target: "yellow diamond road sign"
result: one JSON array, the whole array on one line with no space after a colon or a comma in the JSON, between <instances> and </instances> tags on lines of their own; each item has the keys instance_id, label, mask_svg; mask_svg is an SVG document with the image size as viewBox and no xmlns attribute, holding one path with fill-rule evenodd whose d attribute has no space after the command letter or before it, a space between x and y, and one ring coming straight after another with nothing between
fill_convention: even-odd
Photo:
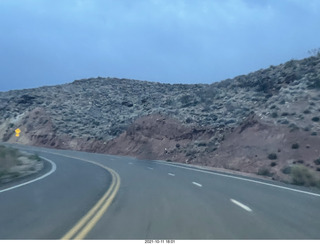
<instances>
[{"instance_id":1,"label":"yellow diamond road sign","mask_svg":"<svg viewBox=\"0 0 320 244\"><path fill-rule=\"evenodd\" d=\"M15 131L18 135L21 131L18 127Z\"/></svg>"}]
</instances>

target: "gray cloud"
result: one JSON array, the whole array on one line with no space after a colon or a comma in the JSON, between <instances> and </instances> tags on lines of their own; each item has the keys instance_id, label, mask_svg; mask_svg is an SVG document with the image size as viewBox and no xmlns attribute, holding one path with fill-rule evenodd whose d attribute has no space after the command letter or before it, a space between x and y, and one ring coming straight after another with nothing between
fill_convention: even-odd
<instances>
[{"instance_id":1,"label":"gray cloud","mask_svg":"<svg viewBox=\"0 0 320 244\"><path fill-rule=\"evenodd\" d=\"M315 0L286 0L282 1L268 0L263 1L241 0L214 1L210 0L193 1L181 0L125 1L71 0L67 1L57 0L48 1L32 0L26 1L4 0L0 2L0 27L2 31L0 58L0 69L3 79L0 90L5 90L32 87L70 82L76 79L90 77L105 76L165 82L193 83L194 82L209 83L247 73L271 65L275 65L293 58L304 58L310 49L319 47L320 33L316 31L320 23L320 2Z\"/></svg>"}]
</instances>

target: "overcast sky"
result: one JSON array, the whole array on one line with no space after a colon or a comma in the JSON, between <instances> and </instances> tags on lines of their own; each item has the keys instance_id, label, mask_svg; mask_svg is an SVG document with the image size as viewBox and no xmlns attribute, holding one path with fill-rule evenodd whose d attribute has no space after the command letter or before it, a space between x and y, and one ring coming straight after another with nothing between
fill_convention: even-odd
<instances>
[{"instance_id":1,"label":"overcast sky","mask_svg":"<svg viewBox=\"0 0 320 244\"><path fill-rule=\"evenodd\" d=\"M291 59L300 59L308 56L308 50L320 47L320 0L315 0L0 0L0 73L1 77L0 91L28 88L67 83L77 79L96 77L114 77L173 83L210 83L286 62Z\"/></svg>"}]
</instances>

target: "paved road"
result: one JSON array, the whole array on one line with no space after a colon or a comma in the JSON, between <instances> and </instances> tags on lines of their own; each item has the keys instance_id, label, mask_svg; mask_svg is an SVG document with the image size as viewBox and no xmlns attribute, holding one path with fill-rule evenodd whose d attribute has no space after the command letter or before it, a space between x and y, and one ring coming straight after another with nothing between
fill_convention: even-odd
<instances>
[{"instance_id":1,"label":"paved road","mask_svg":"<svg viewBox=\"0 0 320 244\"><path fill-rule=\"evenodd\" d=\"M309 193L310 189L293 187L287 185L264 182L242 177L219 174L186 166L155 161L137 160L133 158L80 152L29 147L23 147L51 160L57 165L56 171L45 178L31 184L0 193L0 239L59 239L69 234L66 239L79 237L87 239L320 239L320 192ZM72 229L95 205L98 209L82 228L88 230L82 235L69 233ZM115 183L116 176L100 166L106 166L118 173L121 179L120 189L115 189L120 182ZM95 204L105 196L99 207ZM113 193L113 201L108 200ZM77 230L80 234L84 230Z\"/></svg>"}]
</instances>

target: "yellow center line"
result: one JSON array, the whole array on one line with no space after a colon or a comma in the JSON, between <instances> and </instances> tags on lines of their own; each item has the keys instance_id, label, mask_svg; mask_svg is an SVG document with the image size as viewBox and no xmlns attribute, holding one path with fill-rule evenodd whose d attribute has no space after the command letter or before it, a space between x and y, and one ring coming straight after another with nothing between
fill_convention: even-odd
<instances>
[{"instance_id":1,"label":"yellow center line","mask_svg":"<svg viewBox=\"0 0 320 244\"><path fill-rule=\"evenodd\" d=\"M98 210L109 196L114 188L115 182L113 179L110 187L106 193L103 196L95 205L85 216L81 218L75 226L62 237L61 239L66 240L70 239L87 223ZM112 176L114 177L113 174Z\"/></svg>"},{"instance_id":2,"label":"yellow center line","mask_svg":"<svg viewBox=\"0 0 320 244\"><path fill-rule=\"evenodd\" d=\"M75 159L88 162L96 165L103 168L109 172L112 176L112 180L111 185L107 191L88 213L79 220L74 227L73 227L60 239L64 240L75 239L79 240L80 239L84 239L86 236L92 229L101 218L111 204L119 189L121 180L119 175L113 170L99 163L93 161L65 155L57 153L47 152L54 154Z\"/></svg>"},{"instance_id":3,"label":"yellow center line","mask_svg":"<svg viewBox=\"0 0 320 244\"><path fill-rule=\"evenodd\" d=\"M91 220L91 221L87 223L87 225L83 229L78 235L74 237L75 240L79 240L84 239L86 235L87 235L100 219L105 212L108 208L113 200L120 186L120 182L119 181L119 185L117 181L117 183L115 189L111 194L111 196L107 199L105 203L95 215ZM120 178L117 179L120 181Z\"/></svg>"}]
</instances>

